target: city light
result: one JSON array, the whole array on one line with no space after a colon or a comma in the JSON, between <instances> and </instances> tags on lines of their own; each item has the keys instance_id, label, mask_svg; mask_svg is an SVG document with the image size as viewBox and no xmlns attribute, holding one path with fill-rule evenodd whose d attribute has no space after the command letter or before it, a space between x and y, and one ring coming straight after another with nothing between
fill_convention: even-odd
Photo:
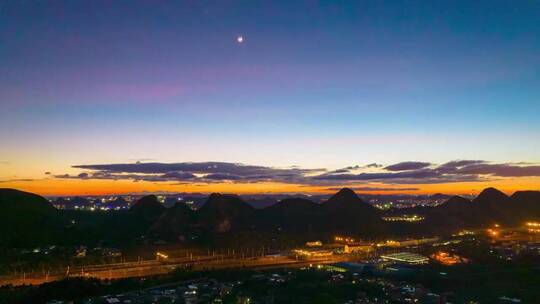
<instances>
[{"instance_id":1,"label":"city light","mask_svg":"<svg viewBox=\"0 0 540 304\"><path fill-rule=\"evenodd\" d=\"M499 236L499 231L492 229L488 229L487 231L490 236L495 237Z\"/></svg>"},{"instance_id":2,"label":"city light","mask_svg":"<svg viewBox=\"0 0 540 304\"><path fill-rule=\"evenodd\" d=\"M295 255L299 257L310 258L315 258L328 257L333 255L333 252L330 250L312 250L296 249L292 251Z\"/></svg>"},{"instance_id":3,"label":"city light","mask_svg":"<svg viewBox=\"0 0 540 304\"><path fill-rule=\"evenodd\" d=\"M355 239L351 237L335 236L334 239L335 242L338 242L351 243L355 242Z\"/></svg>"},{"instance_id":4,"label":"city light","mask_svg":"<svg viewBox=\"0 0 540 304\"><path fill-rule=\"evenodd\" d=\"M321 247L323 245L321 241L308 241L307 243L306 241L306 246L309 247Z\"/></svg>"},{"instance_id":5,"label":"city light","mask_svg":"<svg viewBox=\"0 0 540 304\"><path fill-rule=\"evenodd\" d=\"M381 259L388 261L405 263L410 264L425 264L429 262L429 258L426 257L415 253L405 252L400 252L400 253L381 255Z\"/></svg>"},{"instance_id":6,"label":"city light","mask_svg":"<svg viewBox=\"0 0 540 304\"><path fill-rule=\"evenodd\" d=\"M530 233L540 233L540 224L539 222L535 222L531 221L532 222L526 222L527 230Z\"/></svg>"},{"instance_id":7,"label":"city light","mask_svg":"<svg viewBox=\"0 0 540 304\"><path fill-rule=\"evenodd\" d=\"M462 230L457 233L458 236L472 235L475 235L476 233L474 231L468 230Z\"/></svg>"},{"instance_id":8,"label":"city light","mask_svg":"<svg viewBox=\"0 0 540 304\"><path fill-rule=\"evenodd\" d=\"M163 259L168 259L168 255L165 254L160 252L156 252L156 259L160 260L158 259L162 258Z\"/></svg>"},{"instance_id":9,"label":"city light","mask_svg":"<svg viewBox=\"0 0 540 304\"><path fill-rule=\"evenodd\" d=\"M398 216L391 216L383 217L384 222L385 221L394 222L398 221L413 222L418 222L424 220L424 217L416 215L402 215Z\"/></svg>"},{"instance_id":10,"label":"city light","mask_svg":"<svg viewBox=\"0 0 540 304\"><path fill-rule=\"evenodd\" d=\"M453 265L463 263L467 263L469 260L465 258L461 257L457 255L442 251L439 251L439 252L432 254L430 257L434 260L444 265L450 266Z\"/></svg>"}]
</instances>

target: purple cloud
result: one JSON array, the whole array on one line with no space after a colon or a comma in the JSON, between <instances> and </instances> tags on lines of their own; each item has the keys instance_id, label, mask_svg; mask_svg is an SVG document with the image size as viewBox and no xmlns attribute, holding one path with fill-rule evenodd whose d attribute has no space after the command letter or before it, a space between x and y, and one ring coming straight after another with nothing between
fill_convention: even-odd
<instances>
[{"instance_id":1,"label":"purple cloud","mask_svg":"<svg viewBox=\"0 0 540 304\"><path fill-rule=\"evenodd\" d=\"M506 164L487 164L478 164L462 167L456 170L457 173L462 174L470 174L489 175L501 177L525 177L540 176L540 166L518 166Z\"/></svg>"},{"instance_id":2,"label":"purple cloud","mask_svg":"<svg viewBox=\"0 0 540 304\"><path fill-rule=\"evenodd\" d=\"M420 190L420 188L397 188L371 187L348 187L354 191L362 191L366 192L375 191L413 191ZM341 187L329 187L331 188L326 188L326 190L333 191L338 191L342 189Z\"/></svg>"},{"instance_id":3,"label":"purple cloud","mask_svg":"<svg viewBox=\"0 0 540 304\"><path fill-rule=\"evenodd\" d=\"M366 165L366 168L379 168L383 167L383 165L375 163L371 163L371 164Z\"/></svg>"},{"instance_id":4,"label":"purple cloud","mask_svg":"<svg viewBox=\"0 0 540 304\"><path fill-rule=\"evenodd\" d=\"M161 174L161 178L168 179L187 180L196 179L197 177L193 173L189 172L169 172L162 175Z\"/></svg>"},{"instance_id":5,"label":"purple cloud","mask_svg":"<svg viewBox=\"0 0 540 304\"><path fill-rule=\"evenodd\" d=\"M110 164L88 165L77 165L72 168L76 168L103 171L121 173L136 173L151 174L175 172L189 172L202 174L219 173L229 173L243 176L254 175L258 175L296 172L294 173L303 174L320 171L323 169L301 169L297 168L285 169L280 169L262 166L247 165L235 163L217 162L195 162L173 163L142 163L123 164Z\"/></svg>"},{"instance_id":6,"label":"purple cloud","mask_svg":"<svg viewBox=\"0 0 540 304\"><path fill-rule=\"evenodd\" d=\"M224 173L212 173L214 174L209 174L204 177L205 179L214 180L241 180L244 178L241 176L232 174Z\"/></svg>"},{"instance_id":7,"label":"purple cloud","mask_svg":"<svg viewBox=\"0 0 540 304\"><path fill-rule=\"evenodd\" d=\"M412 161L399 163L383 167L376 164L370 164L366 166L351 166L331 171L332 170L318 168L306 169L296 167L280 168L235 163L217 162L149 163L78 165L72 167L89 170L78 175L55 175L56 178L96 179L126 180L160 182L213 183L226 181L242 183L272 182L293 183L301 185L330 186L362 182L378 182L390 184L434 184L439 183L484 181L499 177L517 177L540 176L540 165L496 164L481 160L456 160L437 165L427 162ZM358 170L364 170L369 168L368 172L352 173ZM378 168L377 172L373 172L372 168Z\"/></svg>"},{"instance_id":8,"label":"purple cloud","mask_svg":"<svg viewBox=\"0 0 540 304\"><path fill-rule=\"evenodd\" d=\"M416 170L425 168L431 165L431 163L427 162L417 162L410 161L406 162L402 162L385 167L384 169L388 171L401 171Z\"/></svg>"}]
</instances>

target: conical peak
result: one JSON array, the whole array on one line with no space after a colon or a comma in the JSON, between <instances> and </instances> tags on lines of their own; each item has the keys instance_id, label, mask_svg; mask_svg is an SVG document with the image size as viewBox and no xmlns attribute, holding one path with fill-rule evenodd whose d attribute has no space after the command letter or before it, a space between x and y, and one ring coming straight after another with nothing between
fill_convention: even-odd
<instances>
[{"instance_id":1,"label":"conical peak","mask_svg":"<svg viewBox=\"0 0 540 304\"><path fill-rule=\"evenodd\" d=\"M357 199L358 197L354 191L352 189L348 188L343 188L337 192L333 197L349 198L353 198Z\"/></svg>"},{"instance_id":2,"label":"conical peak","mask_svg":"<svg viewBox=\"0 0 540 304\"><path fill-rule=\"evenodd\" d=\"M356 194L354 191L348 188L343 188L330 198L326 203L333 204L346 204L359 203L363 202Z\"/></svg>"},{"instance_id":3,"label":"conical peak","mask_svg":"<svg viewBox=\"0 0 540 304\"><path fill-rule=\"evenodd\" d=\"M475 199L476 201L480 200L489 199L508 199L508 196L496 188L491 187L483 190Z\"/></svg>"}]
</instances>

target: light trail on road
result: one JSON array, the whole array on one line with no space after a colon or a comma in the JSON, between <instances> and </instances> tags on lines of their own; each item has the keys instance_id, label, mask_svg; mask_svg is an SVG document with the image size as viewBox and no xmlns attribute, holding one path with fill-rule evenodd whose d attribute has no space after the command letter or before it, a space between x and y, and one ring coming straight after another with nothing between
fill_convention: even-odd
<instances>
[{"instance_id":1,"label":"light trail on road","mask_svg":"<svg viewBox=\"0 0 540 304\"><path fill-rule=\"evenodd\" d=\"M189 268L195 270L208 270L247 267L245 268L264 269L291 267L300 267L307 266L311 264L327 264L350 260L350 256L337 255L332 257L321 259L298 260L288 256L271 256L244 258L240 258L235 255L214 255L212 256L200 256L189 258L171 258L164 260L152 260L98 265L82 266L67 268L65 272L60 272L37 275L25 275L0 277L0 286L9 285L17 286L20 285L37 285L63 279L69 277L78 277L97 278L102 280L127 278L134 277L142 277L165 274L178 269Z\"/></svg>"}]
</instances>

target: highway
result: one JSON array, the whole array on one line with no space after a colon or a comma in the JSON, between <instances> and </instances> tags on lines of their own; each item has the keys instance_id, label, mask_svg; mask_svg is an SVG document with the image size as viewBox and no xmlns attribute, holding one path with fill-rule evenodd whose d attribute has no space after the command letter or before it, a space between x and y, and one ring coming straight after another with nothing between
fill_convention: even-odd
<instances>
[{"instance_id":1,"label":"highway","mask_svg":"<svg viewBox=\"0 0 540 304\"><path fill-rule=\"evenodd\" d=\"M62 279L69 277L91 277L101 279L117 279L133 277L142 277L156 275L165 274L179 268L184 268L189 267L194 270L205 270L248 267L246 268L265 269L289 267L303 267L312 264L326 264L349 260L351 256L341 255L335 255L331 257L317 259L303 260L298 260L288 256L265 256L259 257L243 258L233 255L213 255L211 256L199 256L176 258L171 257L153 260L97 265L93 265L81 267L69 267L62 271L51 273L27 274L23 273L18 275L0 277L0 286L7 285L17 286L26 284L31 285L37 285Z\"/></svg>"},{"instance_id":2,"label":"highway","mask_svg":"<svg viewBox=\"0 0 540 304\"><path fill-rule=\"evenodd\" d=\"M0 276L0 286L7 285L17 286L26 284L35 285L63 279L67 277L91 277L101 279L116 279L134 277L141 277L164 274L179 269L189 268L195 270L204 270L246 267L256 269L265 269L289 267L301 267L311 264L324 264L361 259L364 256L352 255L335 255L325 258L301 260L288 256L285 250L281 255L271 255L248 257L244 255L225 253L221 254L211 253L205 254L201 252L196 255L182 251L169 250L170 255L155 252L156 259L94 265L80 266L74 266L45 273L43 271L38 273L21 273L5 276ZM540 239L540 234L525 233L527 229L521 228L504 228L497 225L490 229L477 229L472 231L476 234L489 236L492 240L522 240L531 241ZM390 252L398 248L389 248Z\"/></svg>"}]
</instances>

